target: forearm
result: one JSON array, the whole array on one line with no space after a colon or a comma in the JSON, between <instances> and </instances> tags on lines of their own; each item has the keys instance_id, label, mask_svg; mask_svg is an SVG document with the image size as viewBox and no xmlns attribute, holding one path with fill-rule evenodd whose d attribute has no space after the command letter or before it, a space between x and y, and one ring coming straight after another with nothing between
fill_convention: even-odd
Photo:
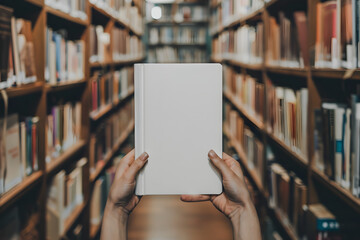
<instances>
[{"instance_id":1,"label":"forearm","mask_svg":"<svg viewBox=\"0 0 360 240\"><path fill-rule=\"evenodd\" d=\"M234 215L231 219L233 230L234 240L261 240L261 233L260 226L257 214L255 207L251 204L250 205L245 207L241 212L241 213Z\"/></svg>"},{"instance_id":2,"label":"forearm","mask_svg":"<svg viewBox=\"0 0 360 240\"><path fill-rule=\"evenodd\" d=\"M126 240L127 238L127 225L128 215L124 213L123 213L115 206L109 202L105 206L103 221L102 225L101 238L103 240L111 239L116 240Z\"/></svg>"}]
</instances>

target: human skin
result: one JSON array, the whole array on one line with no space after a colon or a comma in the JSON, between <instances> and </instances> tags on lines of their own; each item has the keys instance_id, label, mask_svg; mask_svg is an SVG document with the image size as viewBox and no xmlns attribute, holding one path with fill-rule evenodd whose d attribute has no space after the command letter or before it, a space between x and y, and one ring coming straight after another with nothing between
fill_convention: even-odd
<instances>
[{"instance_id":1,"label":"human skin","mask_svg":"<svg viewBox=\"0 0 360 240\"><path fill-rule=\"evenodd\" d=\"M247 188L241 168L238 162L224 152L222 160L215 152L211 150L208 155L211 162L218 170L222 177L224 191L218 195L182 195L181 200L187 202L211 201L213 205L230 219L233 227L234 240L261 240L261 235L259 223L256 211ZM114 182L111 188L108 198L104 213L101 235L101 239L127 240L127 224L129 215L139 202L141 197L135 195L136 176L141 169L146 165L149 156L145 152L135 160L135 154L133 149L120 162L116 172Z\"/></svg>"}]
</instances>

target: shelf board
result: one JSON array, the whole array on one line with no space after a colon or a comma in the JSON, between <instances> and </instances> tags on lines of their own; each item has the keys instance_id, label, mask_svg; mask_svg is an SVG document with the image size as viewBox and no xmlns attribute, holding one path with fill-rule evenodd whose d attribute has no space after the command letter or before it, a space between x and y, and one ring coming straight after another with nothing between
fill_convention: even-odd
<instances>
[{"instance_id":1,"label":"shelf board","mask_svg":"<svg viewBox=\"0 0 360 240\"><path fill-rule=\"evenodd\" d=\"M72 16L66 13L59 10L53 8L49 6L45 6L45 9L47 13L60 18L68 22L74 23L85 27L88 25L88 21L85 21L79 18L75 17Z\"/></svg>"},{"instance_id":2,"label":"shelf board","mask_svg":"<svg viewBox=\"0 0 360 240\"><path fill-rule=\"evenodd\" d=\"M58 167L66 162L73 156L76 154L85 147L86 143L85 140L79 140L78 142L73 145L58 157L54 159L52 159L50 163L46 164L46 170L47 174L50 174L55 171Z\"/></svg>"},{"instance_id":3,"label":"shelf board","mask_svg":"<svg viewBox=\"0 0 360 240\"><path fill-rule=\"evenodd\" d=\"M78 206L72 211L70 216L65 220L64 227L64 231L61 239L65 239L63 238L65 237L67 232L72 228L76 221L78 219L85 208L86 205L85 202Z\"/></svg>"},{"instance_id":4,"label":"shelf board","mask_svg":"<svg viewBox=\"0 0 360 240\"><path fill-rule=\"evenodd\" d=\"M308 164L308 162L305 157L302 156L293 151L293 150L282 141L279 139L272 133L268 131L267 130L267 135L270 140L272 140L272 142L276 143L276 145L280 147L280 149L290 155L292 159L293 159L299 164L303 167L306 168Z\"/></svg>"},{"instance_id":5,"label":"shelf board","mask_svg":"<svg viewBox=\"0 0 360 240\"><path fill-rule=\"evenodd\" d=\"M28 95L41 92L43 88L43 82L37 81L37 82L26 84L16 87L11 87L6 89L6 92L8 96L8 98L12 98L22 96Z\"/></svg>"},{"instance_id":6,"label":"shelf board","mask_svg":"<svg viewBox=\"0 0 360 240\"><path fill-rule=\"evenodd\" d=\"M256 187L265 198L266 194L262 182L258 174L255 170L250 168L247 163L248 161L247 157L241 145L231 134L228 126L224 126L223 130L225 135L230 139L230 145L235 149L239 156L240 161L242 166L250 177L254 183L255 183Z\"/></svg>"},{"instance_id":7,"label":"shelf board","mask_svg":"<svg viewBox=\"0 0 360 240\"><path fill-rule=\"evenodd\" d=\"M337 183L331 180L323 173L317 169L313 167L311 168L315 180L317 180L320 184L324 186L332 192L338 197L342 199L344 202L358 213L360 214L360 198L353 196L349 190L343 188Z\"/></svg>"},{"instance_id":8,"label":"shelf board","mask_svg":"<svg viewBox=\"0 0 360 240\"><path fill-rule=\"evenodd\" d=\"M91 224L90 229L90 236L89 234L90 239L95 239L95 238L99 233L101 229L102 224L101 223L99 224L95 224L97 225Z\"/></svg>"},{"instance_id":9,"label":"shelf board","mask_svg":"<svg viewBox=\"0 0 360 240\"><path fill-rule=\"evenodd\" d=\"M91 120L96 121L97 121L114 109L117 106L123 102L134 94L134 89L132 89L128 91L128 94L117 102L116 103L108 104L105 106L96 111L92 111L90 114L90 116Z\"/></svg>"},{"instance_id":10,"label":"shelf board","mask_svg":"<svg viewBox=\"0 0 360 240\"><path fill-rule=\"evenodd\" d=\"M39 7L43 7L44 6L44 2L39 0L25 0L25 2L27 2L35 6Z\"/></svg>"},{"instance_id":11,"label":"shelf board","mask_svg":"<svg viewBox=\"0 0 360 240\"><path fill-rule=\"evenodd\" d=\"M228 92L224 92L224 96L231 102L233 106L235 106L238 111L254 125L259 129L262 130L264 130L264 124L255 117L247 113L247 112L237 100L236 102L236 99L232 94Z\"/></svg>"},{"instance_id":12,"label":"shelf board","mask_svg":"<svg viewBox=\"0 0 360 240\"><path fill-rule=\"evenodd\" d=\"M54 92L67 90L75 88L82 85L85 85L86 81L87 80L83 79L77 81L61 82L57 84L46 84L45 87L48 93L49 92Z\"/></svg>"},{"instance_id":13,"label":"shelf board","mask_svg":"<svg viewBox=\"0 0 360 240\"><path fill-rule=\"evenodd\" d=\"M270 73L280 74L285 75L289 75L301 77L305 78L307 77L308 69L309 68L292 68L276 66L265 66L266 71Z\"/></svg>"},{"instance_id":14,"label":"shelf board","mask_svg":"<svg viewBox=\"0 0 360 240\"><path fill-rule=\"evenodd\" d=\"M7 192L0 196L0 213L10 205L16 201L28 191L34 187L40 180L43 176L43 172L42 171L38 171L31 174L32 175L26 177L23 181Z\"/></svg>"},{"instance_id":15,"label":"shelf board","mask_svg":"<svg viewBox=\"0 0 360 240\"><path fill-rule=\"evenodd\" d=\"M230 63L231 65L236 66L247 69L257 71L261 71L263 69L263 65L261 64L249 64L243 63L233 59L224 59L224 61L226 61Z\"/></svg>"},{"instance_id":16,"label":"shelf board","mask_svg":"<svg viewBox=\"0 0 360 240\"><path fill-rule=\"evenodd\" d=\"M119 138L110 151L108 152L104 158L103 163L100 167L96 168L94 172L90 175L90 182L94 182L105 169L107 165L114 156L120 147L125 141L133 130L134 128L135 123L133 119L120 136Z\"/></svg>"},{"instance_id":17,"label":"shelf board","mask_svg":"<svg viewBox=\"0 0 360 240\"><path fill-rule=\"evenodd\" d=\"M93 68L98 68L102 67L102 68L111 66L115 65L130 64L131 64L143 61L145 58L145 56L140 56L142 57L132 59L124 60L113 61L103 62L98 62L90 63L90 67Z\"/></svg>"},{"instance_id":18,"label":"shelf board","mask_svg":"<svg viewBox=\"0 0 360 240\"><path fill-rule=\"evenodd\" d=\"M337 79L342 80L340 79L345 79L345 77L348 73L350 76L350 78L348 79L355 80L360 80L360 70L346 69L340 69L322 68L323 69L313 67L311 70L312 74L312 76L319 78Z\"/></svg>"},{"instance_id":19,"label":"shelf board","mask_svg":"<svg viewBox=\"0 0 360 240\"><path fill-rule=\"evenodd\" d=\"M295 240L299 239L293 228L290 224L285 222L283 217L279 210L275 208L275 209L268 206L267 208L268 212L270 212L272 216L276 221L281 227L284 232L287 236L288 239Z\"/></svg>"}]
</instances>

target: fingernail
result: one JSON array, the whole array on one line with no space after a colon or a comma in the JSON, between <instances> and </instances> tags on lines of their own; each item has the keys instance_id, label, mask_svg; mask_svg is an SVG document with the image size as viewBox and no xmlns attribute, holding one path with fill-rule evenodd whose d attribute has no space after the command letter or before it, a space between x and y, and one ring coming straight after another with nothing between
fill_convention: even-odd
<instances>
[{"instance_id":1,"label":"fingernail","mask_svg":"<svg viewBox=\"0 0 360 240\"><path fill-rule=\"evenodd\" d=\"M140 158L141 159L139 160L146 161L149 156L149 155L145 152L141 154Z\"/></svg>"},{"instance_id":2,"label":"fingernail","mask_svg":"<svg viewBox=\"0 0 360 240\"><path fill-rule=\"evenodd\" d=\"M210 150L208 154L210 158L211 157L216 157L216 153L212 150Z\"/></svg>"}]
</instances>

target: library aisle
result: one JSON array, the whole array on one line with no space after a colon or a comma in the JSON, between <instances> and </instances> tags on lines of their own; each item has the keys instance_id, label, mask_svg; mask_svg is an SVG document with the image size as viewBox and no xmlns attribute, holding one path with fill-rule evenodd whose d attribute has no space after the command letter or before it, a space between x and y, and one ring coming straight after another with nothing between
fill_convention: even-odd
<instances>
[{"instance_id":1,"label":"library aisle","mask_svg":"<svg viewBox=\"0 0 360 240\"><path fill-rule=\"evenodd\" d=\"M213 206L210 202L186 203L180 201L179 196L144 196L129 218L128 238L134 240L160 240L164 239L183 240L228 240L232 239L232 228L228 219L216 209Z\"/></svg>"}]
</instances>

